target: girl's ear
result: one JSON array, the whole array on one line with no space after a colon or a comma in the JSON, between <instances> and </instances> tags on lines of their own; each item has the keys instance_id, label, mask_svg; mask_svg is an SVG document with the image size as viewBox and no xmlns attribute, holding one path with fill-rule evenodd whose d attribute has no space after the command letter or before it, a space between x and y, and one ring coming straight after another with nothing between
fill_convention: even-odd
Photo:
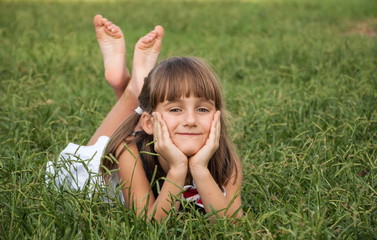
<instances>
[{"instance_id":1,"label":"girl's ear","mask_svg":"<svg viewBox=\"0 0 377 240\"><path fill-rule=\"evenodd\" d=\"M143 111L141 118L141 125L143 129L147 134L152 135L153 133L153 126L152 115L148 113L144 112Z\"/></svg>"}]
</instances>

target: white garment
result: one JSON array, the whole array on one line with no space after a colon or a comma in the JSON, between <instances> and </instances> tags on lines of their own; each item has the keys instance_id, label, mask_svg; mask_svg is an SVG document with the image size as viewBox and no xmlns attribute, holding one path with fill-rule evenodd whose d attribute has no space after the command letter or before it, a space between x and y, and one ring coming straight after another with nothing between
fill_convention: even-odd
<instances>
[{"instance_id":1,"label":"white garment","mask_svg":"<svg viewBox=\"0 0 377 240\"><path fill-rule=\"evenodd\" d=\"M46 170L47 173L46 180L47 183L53 182L58 189L63 186L71 190L82 190L86 188L90 189L89 193L91 196L91 191L98 187L104 188L100 170L101 159L106 148L110 138L106 136L101 136L93 146L83 146L72 143L69 143L65 149L60 153L57 161L50 161L47 163ZM112 188L109 194L113 196L117 185L119 182L117 171L112 174ZM121 192L120 196L123 201L123 199Z\"/></svg>"},{"instance_id":2,"label":"white garment","mask_svg":"<svg viewBox=\"0 0 377 240\"><path fill-rule=\"evenodd\" d=\"M46 183L52 183L58 188L63 187L75 191L82 190L88 188L88 193L90 197L94 190L99 190L104 192L104 194L113 198L115 197L124 203L124 198L122 193L117 187L119 180L117 170L112 173L110 188L103 185L103 180L100 171L101 159L106 148L110 138L106 136L101 136L93 146L83 146L72 143L69 143L65 149L60 153L59 158L55 161L48 161L46 168ZM195 185L190 185L184 186L184 190L183 197L187 200L194 203L199 206L203 207L201 200ZM222 190L225 197L227 195L224 186ZM107 197L103 200L110 201Z\"/></svg>"}]
</instances>

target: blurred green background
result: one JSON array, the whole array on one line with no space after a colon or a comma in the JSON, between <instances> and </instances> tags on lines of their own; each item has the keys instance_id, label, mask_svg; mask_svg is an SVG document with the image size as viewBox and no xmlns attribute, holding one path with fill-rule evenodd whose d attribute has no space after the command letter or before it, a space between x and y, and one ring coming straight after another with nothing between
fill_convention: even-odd
<instances>
[{"instance_id":1,"label":"blurred green background","mask_svg":"<svg viewBox=\"0 0 377 240\"><path fill-rule=\"evenodd\" d=\"M84 238L109 239L113 238L188 239L214 238L223 239L376 239L377 225L376 201L377 115L377 40L377 2L373 0L324 0L202 1L0 1L0 225L1 239L33 238L37 239ZM243 206L246 215L236 225L228 219L221 219L211 225L205 216L195 213L171 214L165 222L146 224L121 206L103 203L99 195L88 200L85 193L60 192L44 186L44 168L47 161L54 159L69 141L85 144L116 100L104 79L102 59L97 44L92 23L95 14L102 14L122 28L127 42L127 64L132 67L133 47L138 38L158 24L164 26L166 32L160 59L185 55L205 58L213 67L221 80L228 109L232 115L229 124L232 137L243 160L244 169Z\"/></svg>"}]
</instances>

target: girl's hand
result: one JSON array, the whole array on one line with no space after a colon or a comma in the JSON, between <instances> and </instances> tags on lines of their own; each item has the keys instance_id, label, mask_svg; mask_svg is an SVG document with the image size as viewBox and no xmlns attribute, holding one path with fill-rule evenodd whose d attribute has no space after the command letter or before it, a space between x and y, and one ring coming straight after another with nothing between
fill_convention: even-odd
<instances>
[{"instance_id":1,"label":"girl's hand","mask_svg":"<svg viewBox=\"0 0 377 240\"><path fill-rule=\"evenodd\" d=\"M164 169L166 172L172 168L182 170L187 170L188 165L188 161L187 157L172 141L170 137L169 132L165 123L160 113L156 112L152 113L153 119L152 117L153 125L153 134L155 142L154 145L155 150L164 161L166 161L168 169Z\"/></svg>"},{"instance_id":2,"label":"girl's hand","mask_svg":"<svg viewBox=\"0 0 377 240\"><path fill-rule=\"evenodd\" d=\"M220 116L221 112L220 111L216 111L214 118L212 122L210 132L207 140L204 146L194 155L189 158L189 164L190 170L191 172L196 169L204 168L208 168L208 163L211 158L218 148L219 147L220 131L221 127Z\"/></svg>"}]
</instances>

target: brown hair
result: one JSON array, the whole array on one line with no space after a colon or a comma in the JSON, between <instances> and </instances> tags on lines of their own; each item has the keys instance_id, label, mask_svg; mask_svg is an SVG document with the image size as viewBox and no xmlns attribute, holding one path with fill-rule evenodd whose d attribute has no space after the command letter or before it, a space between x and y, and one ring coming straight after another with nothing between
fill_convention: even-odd
<instances>
[{"instance_id":1,"label":"brown hair","mask_svg":"<svg viewBox=\"0 0 377 240\"><path fill-rule=\"evenodd\" d=\"M144 84L138 99L140 107L147 113L152 113L158 104L166 100L173 101L183 97L188 97L192 96L214 101L216 109L222 112L220 117L221 127L219 147L212 157L209 162L208 169L219 186L226 184L230 178L232 173L238 174L237 167L238 157L230 140L227 131L224 116L226 112L224 108L224 104L222 100L220 87L216 75L212 70L204 61L197 58L189 57L173 57L159 63L149 74L145 80ZM155 153L152 142L154 137L143 132L134 136L133 135L134 130L140 119L140 115L135 112L124 121L114 134L111 139L105 152L105 156L112 155L118 157L123 151L116 156L116 151L119 145L123 143L137 143L141 147L140 151L150 152ZM110 170L117 168L117 162L108 157L104 157L102 162L103 166ZM142 155L147 161L152 172L157 165L156 158L150 154ZM162 177L166 175L161 168L157 168L156 178Z\"/></svg>"}]
</instances>

